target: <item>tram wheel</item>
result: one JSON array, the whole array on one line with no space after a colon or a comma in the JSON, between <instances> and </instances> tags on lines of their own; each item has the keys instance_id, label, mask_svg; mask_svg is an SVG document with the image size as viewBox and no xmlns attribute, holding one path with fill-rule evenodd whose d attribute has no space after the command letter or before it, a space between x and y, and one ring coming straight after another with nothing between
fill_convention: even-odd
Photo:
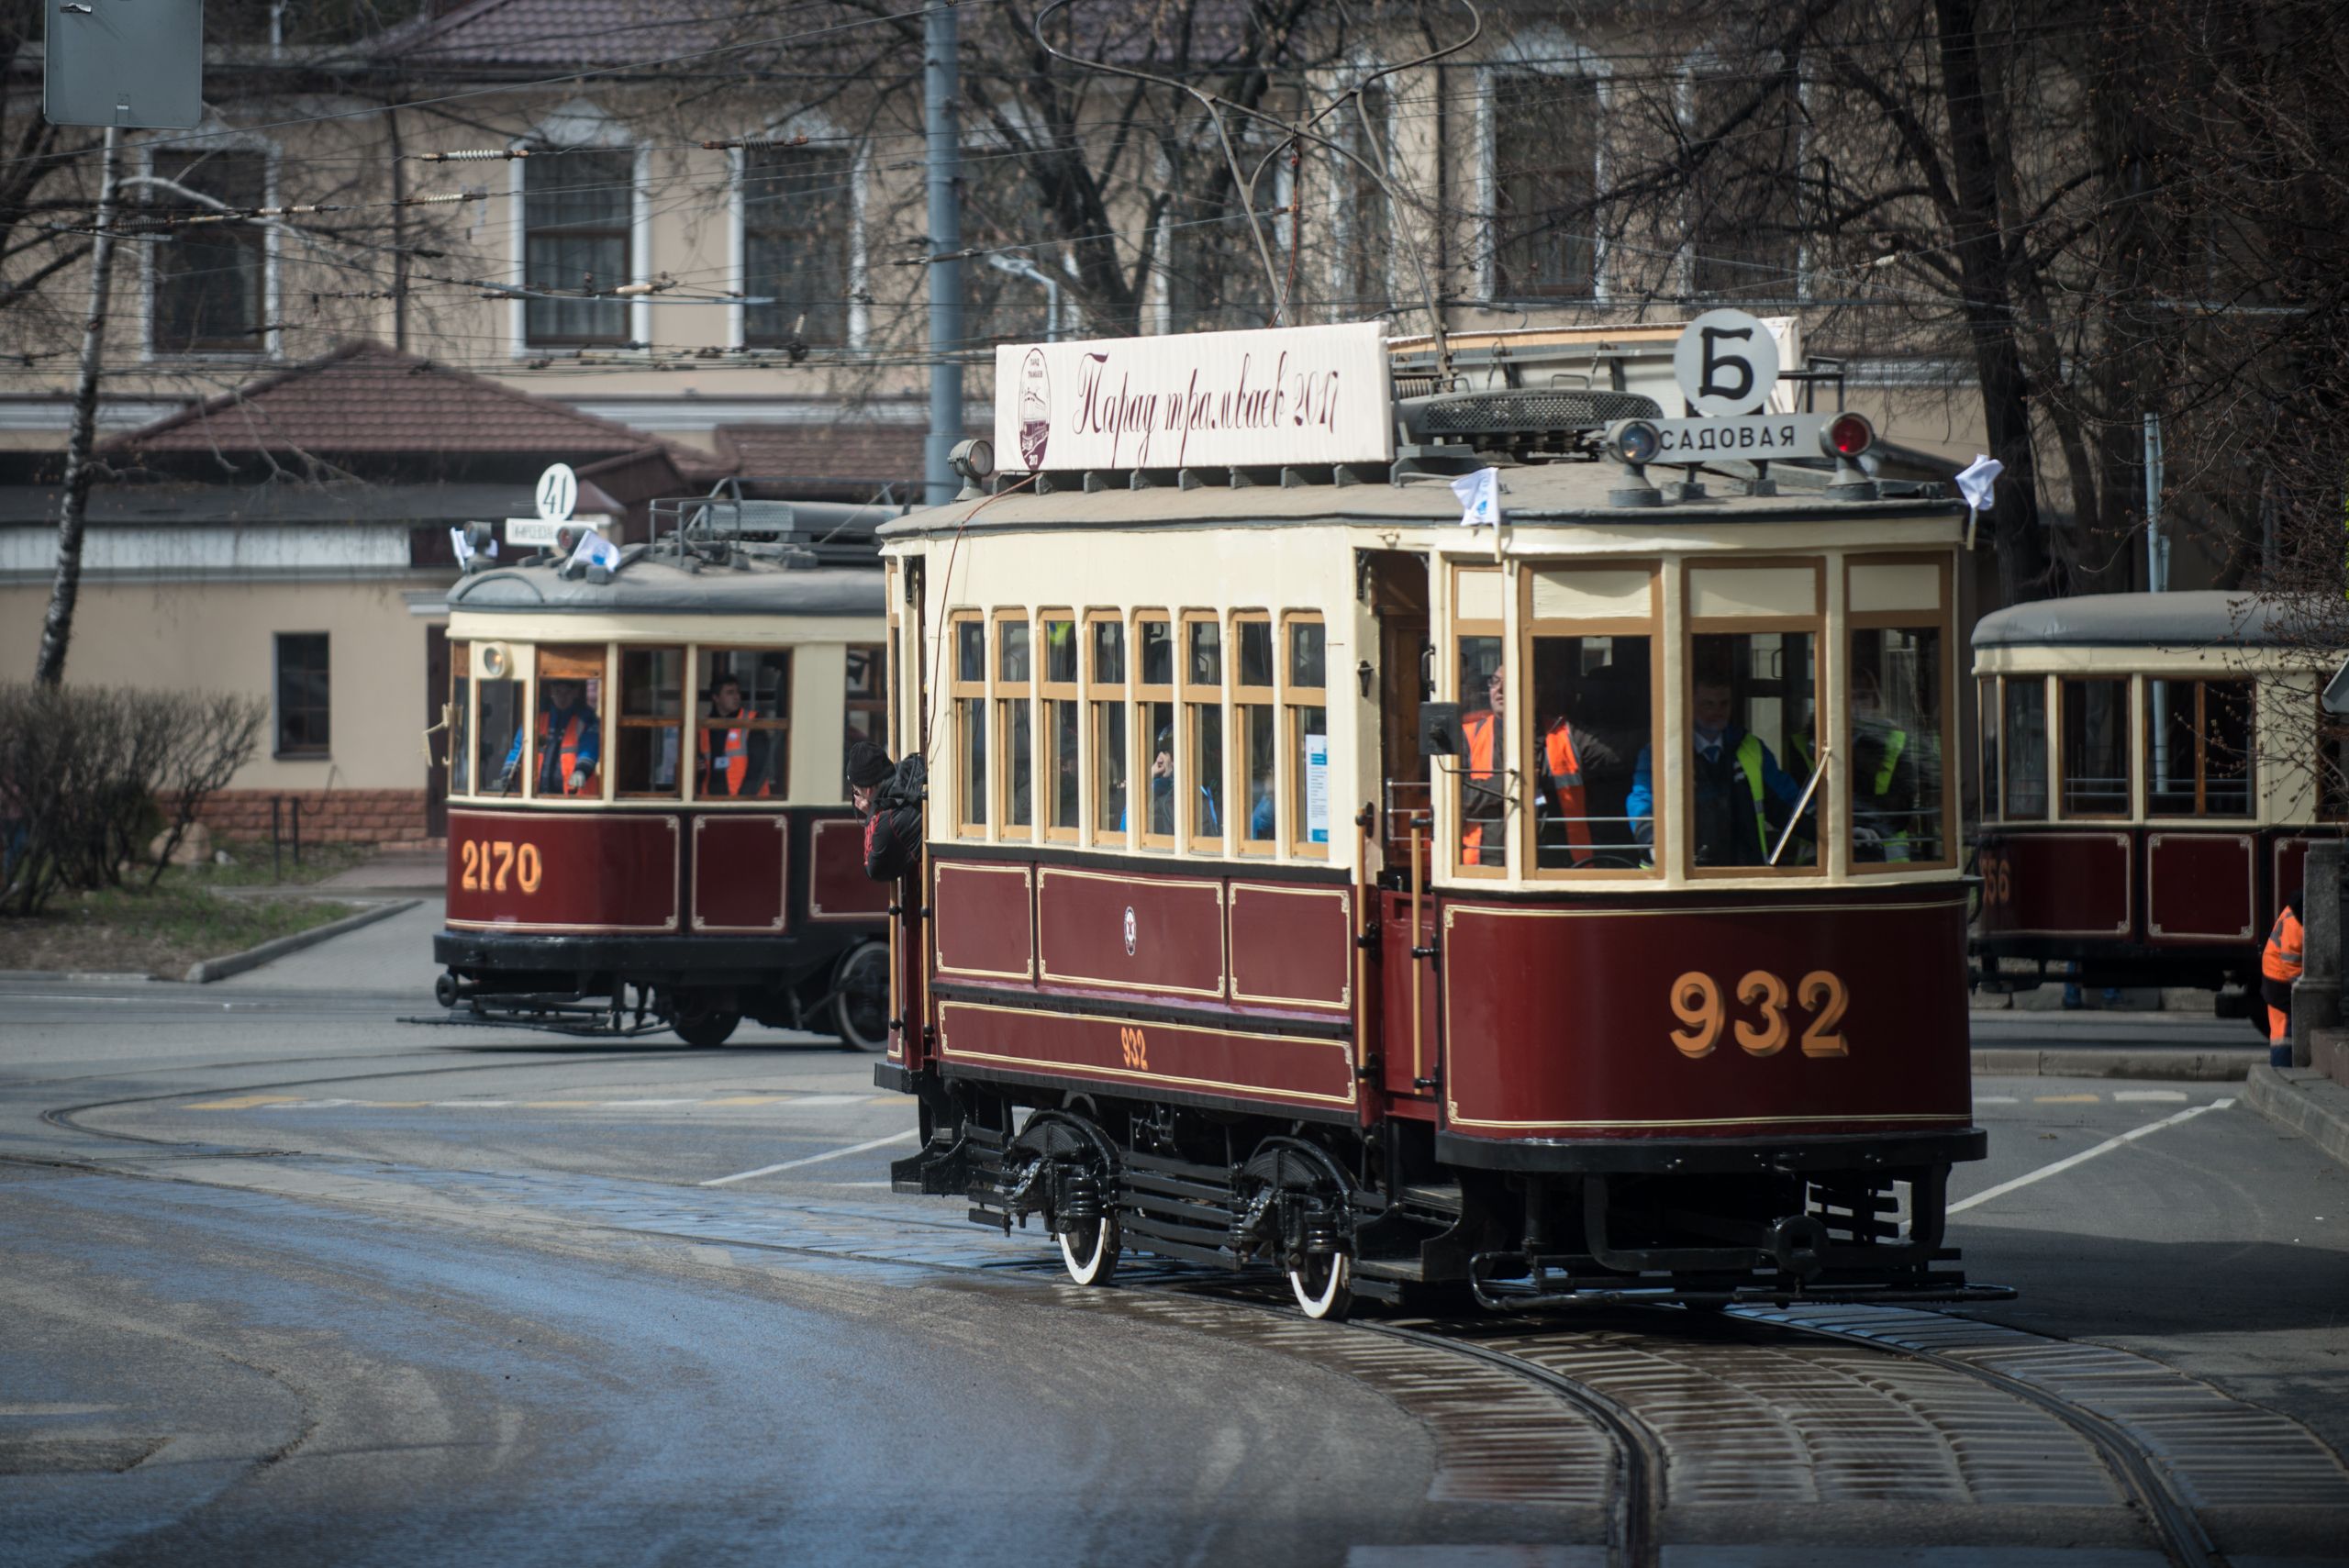
<instances>
[{"instance_id":1,"label":"tram wheel","mask_svg":"<svg viewBox=\"0 0 2349 1568\"><path fill-rule=\"evenodd\" d=\"M1353 1299L1351 1258L1342 1251L1305 1255L1289 1264L1286 1273L1294 1296L1303 1314L1309 1319L1341 1321L1349 1315Z\"/></svg>"},{"instance_id":2,"label":"tram wheel","mask_svg":"<svg viewBox=\"0 0 2349 1568\"><path fill-rule=\"evenodd\" d=\"M695 1049L715 1049L726 1043L740 1024L740 1013L712 1008L707 999L687 992L675 999L670 1019L671 1027L685 1046Z\"/></svg>"},{"instance_id":3,"label":"tram wheel","mask_svg":"<svg viewBox=\"0 0 2349 1568\"><path fill-rule=\"evenodd\" d=\"M845 1047L865 1052L885 1051L888 1042L888 963L886 944L869 942L852 951L842 959L835 976L834 995L829 1009L829 1018Z\"/></svg>"},{"instance_id":4,"label":"tram wheel","mask_svg":"<svg viewBox=\"0 0 2349 1568\"><path fill-rule=\"evenodd\" d=\"M1086 1286L1108 1285L1114 1278L1122 1251L1121 1232L1114 1214L1105 1214L1071 1230L1058 1232L1057 1239L1066 1271L1074 1284Z\"/></svg>"}]
</instances>

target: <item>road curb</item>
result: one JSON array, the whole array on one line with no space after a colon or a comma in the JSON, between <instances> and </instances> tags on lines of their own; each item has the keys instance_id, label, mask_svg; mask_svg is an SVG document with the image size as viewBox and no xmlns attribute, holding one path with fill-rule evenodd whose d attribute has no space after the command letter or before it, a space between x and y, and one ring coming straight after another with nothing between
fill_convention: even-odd
<instances>
[{"instance_id":1,"label":"road curb","mask_svg":"<svg viewBox=\"0 0 2349 1568\"><path fill-rule=\"evenodd\" d=\"M1972 1050L1972 1072L1978 1075L2201 1081L2241 1081L2255 1067L2264 1065L2265 1052L2259 1050L2189 1049L2124 1051L2009 1048L1978 1048Z\"/></svg>"},{"instance_id":2,"label":"road curb","mask_svg":"<svg viewBox=\"0 0 2349 1568\"><path fill-rule=\"evenodd\" d=\"M2310 1069L2277 1069L2262 1062L2250 1072L2243 1098L2245 1104L2277 1124L2304 1135L2332 1160L2349 1166L2349 1089Z\"/></svg>"},{"instance_id":3,"label":"road curb","mask_svg":"<svg viewBox=\"0 0 2349 1568\"><path fill-rule=\"evenodd\" d=\"M154 977L144 972L101 972L17 970L0 970L0 984L19 983L57 983L88 984L143 984L150 983Z\"/></svg>"},{"instance_id":4,"label":"road curb","mask_svg":"<svg viewBox=\"0 0 2349 1568\"><path fill-rule=\"evenodd\" d=\"M184 978L190 984L207 984L244 973L272 961L417 906L422 900L410 898L389 901L314 929L266 941L246 951L192 964Z\"/></svg>"}]
</instances>

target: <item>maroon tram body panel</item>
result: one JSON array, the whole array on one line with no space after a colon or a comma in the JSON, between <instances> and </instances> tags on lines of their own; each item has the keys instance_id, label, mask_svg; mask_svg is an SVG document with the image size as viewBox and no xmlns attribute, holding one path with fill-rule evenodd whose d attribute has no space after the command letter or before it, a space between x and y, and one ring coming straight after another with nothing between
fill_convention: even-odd
<instances>
[{"instance_id":1,"label":"maroon tram body panel","mask_svg":"<svg viewBox=\"0 0 2349 1568\"><path fill-rule=\"evenodd\" d=\"M1214 879L1138 876L1044 865L1036 870L1040 978L1048 984L1150 993L1172 1000L1220 1000L1225 995L1223 884Z\"/></svg>"},{"instance_id":2,"label":"maroon tram body panel","mask_svg":"<svg viewBox=\"0 0 2349 1568\"><path fill-rule=\"evenodd\" d=\"M451 810L449 827L448 924L453 929L581 933L674 933L680 929L682 895L681 821L677 815Z\"/></svg>"},{"instance_id":3,"label":"maroon tram body panel","mask_svg":"<svg viewBox=\"0 0 2349 1568\"><path fill-rule=\"evenodd\" d=\"M809 832L809 919L815 921L873 921L885 917L893 900L894 884L871 880L864 873L863 821L853 817L835 817L813 821Z\"/></svg>"},{"instance_id":4,"label":"maroon tram body panel","mask_svg":"<svg viewBox=\"0 0 2349 1568\"><path fill-rule=\"evenodd\" d=\"M2144 838L2146 937L2154 945L2246 944L2257 934L2257 843L2254 833L2213 834L2154 830Z\"/></svg>"},{"instance_id":5,"label":"maroon tram body panel","mask_svg":"<svg viewBox=\"0 0 2349 1568\"><path fill-rule=\"evenodd\" d=\"M2133 873L2132 835L2121 830L2064 830L2004 835L1985 851L1986 897L1980 921L1985 936L2029 935L2124 940L2132 933Z\"/></svg>"},{"instance_id":6,"label":"maroon tram body panel","mask_svg":"<svg viewBox=\"0 0 2349 1568\"><path fill-rule=\"evenodd\" d=\"M1299 886L1234 881L1228 888L1228 927L1231 997L1236 1004L1345 1012L1353 1006L1355 956L1352 888L1343 886Z\"/></svg>"},{"instance_id":7,"label":"maroon tram body panel","mask_svg":"<svg viewBox=\"0 0 2349 1568\"><path fill-rule=\"evenodd\" d=\"M1455 1133L1484 1139L1699 1138L1963 1128L1970 1124L1970 1066L1964 967L1965 900L1935 888L1904 898L1727 901L1648 907L1447 904L1443 937L1447 971L1477 979L1445 989L1445 1126Z\"/></svg>"},{"instance_id":8,"label":"maroon tram body panel","mask_svg":"<svg viewBox=\"0 0 2349 1568\"><path fill-rule=\"evenodd\" d=\"M1121 1087L1126 1093L1168 1092L1241 1099L1323 1112L1350 1110L1355 1103L1353 1055L1346 1040L1249 1030L1241 1018L1226 1027L1159 1021L1131 1022L999 1002L952 998L939 1003L939 1056L946 1064L1031 1077L1040 1074Z\"/></svg>"},{"instance_id":9,"label":"maroon tram body panel","mask_svg":"<svg viewBox=\"0 0 2349 1568\"><path fill-rule=\"evenodd\" d=\"M939 861L933 862L931 929L937 974L942 979L1032 983L1035 977L1032 868L1025 864Z\"/></svg>"},{"instance_id":10,"label":"maroon tram body panel","mask_svg":"<svg viewBox=\"0 0 2349 1568\"><path fill-rule=\"evenodd\" d=\"M692 929L696 933L767 935L783 933L788 923L790 820L776 815L712 815L698 816L692 824Z\"/></svg>"}]
</instances>

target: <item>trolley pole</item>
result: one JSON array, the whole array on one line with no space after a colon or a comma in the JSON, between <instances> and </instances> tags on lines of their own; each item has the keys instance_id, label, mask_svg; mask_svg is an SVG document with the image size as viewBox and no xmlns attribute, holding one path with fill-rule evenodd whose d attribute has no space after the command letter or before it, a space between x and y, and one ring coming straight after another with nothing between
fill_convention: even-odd
<instances>
[{"instance_id":1,"label":"trolley pole","mask_svg":"<svg viewBox=\"0 0 2349 1568\"><path fill-rule=\"evenodd\" d=\"M959 489L947 461L963 428L962 366L956 356L963 347L962 274L958 174L960 154L957 119L959 24L952 4L933 4L925 14L925 106L929 252L933 259L929 266L930 377L930 426L925 447L925 502L935 506L951 501Z\"/></svg>"}]
</instances>

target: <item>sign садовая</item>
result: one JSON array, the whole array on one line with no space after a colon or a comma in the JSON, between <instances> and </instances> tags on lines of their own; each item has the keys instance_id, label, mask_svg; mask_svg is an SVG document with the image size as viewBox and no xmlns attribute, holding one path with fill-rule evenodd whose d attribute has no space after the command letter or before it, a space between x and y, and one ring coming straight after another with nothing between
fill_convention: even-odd
<instances>
[{"instance_id":1,"label":"sign \u0441\u0430\u0434\u043e\u0432\u0430\u044f","mask_svg":"<svg viewBox=\"0 0 2349 1568\"><path fill-rule=\"evenodd\" d=\"M1387 362L1382 325L1374 322L997 347L995 446L1003 467L1025 472L1380 463L1392 460Z\"/></svg>"}]
</instances>

